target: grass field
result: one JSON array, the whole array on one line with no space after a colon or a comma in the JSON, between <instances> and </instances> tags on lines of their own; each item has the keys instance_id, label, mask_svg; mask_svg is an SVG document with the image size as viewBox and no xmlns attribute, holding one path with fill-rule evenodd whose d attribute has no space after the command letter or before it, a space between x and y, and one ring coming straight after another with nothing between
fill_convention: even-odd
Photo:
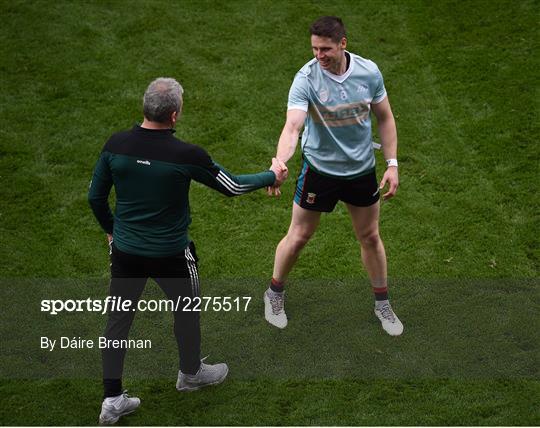
<instances>
[{"instance_id":1,"label":"grass field","mask_svg":"<svg viewBox=\"0 0 540 428\"><path fill-rule=\"evenodd\" d=\"M100 371L82 362L89 355L77 354L70 366L49 358L34 339L44 332L100 335L104 318L93 316L48 316L39 312L39 299L54 295L76 298L105 297L106 287L85 288L79 284L106 284L108 265L106 242L88 206L85 193L101 147L110 134L141 120L141 98L147 83L157 76L175 76L185 88L185 107L176 135L204 147L216 161L238 174L267 169L284 121L288 90L295 72L311 58L308 25L320 15L341 15L348 29L350 50L376 62L382 71L398 126L401 185L396 199L382 205L381 230L388 256L394 306L407 330L398 341L383 335L371 312L371 296L345 207L327 215L293 271L289 292L291 327L279 333L263 321L261 296L272 270L274 250L289 224L294 178L284 184L282 199L269 199L262 191L230 200L198 184L192 185L192 237L198 246L203 295L253 295L251 310L235 316L203 315L203 351L210 352L212 362L225 358L231 366L231 377L222 386L182 396L174 390L174 357L170 356L171 378L166 378L168 353L128 354L125 386L144 400L140 411L122 421L124 425L539 425L540 286L539 277L539 66L538 1L402 1L391 2L231 1L130 1L89 2L1 1L0 54L0 237L1 333L0 424L5 425L95 425L101 398ZM133 332L147 332L157 339L172 340L166 316L139 314ZM289 164L292 178L299 172L299 153ZM136 371L145 365L156 366L156 377ZM155 286L149 286L147 296L160 296Z\"/></svg>"}]
</instances>

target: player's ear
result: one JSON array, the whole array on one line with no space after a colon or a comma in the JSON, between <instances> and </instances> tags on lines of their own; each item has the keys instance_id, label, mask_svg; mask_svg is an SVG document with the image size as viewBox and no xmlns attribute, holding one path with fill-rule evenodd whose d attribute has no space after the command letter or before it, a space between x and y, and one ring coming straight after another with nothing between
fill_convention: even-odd
<instances>
[{"instance_id":1,"label":"player's ear","mask_svg":"<svg viewBox=\"0 0 540 428\"><path fill-rule=\"evenodd\" d=\"M180 112L173 112L171 115L171 122L173 126L175 125L178 119L179 113Z\"/></svg>"},{"instance_id":2,"label":"player's ear","mask_svg":"<svg viewBox=\"0 0 540 428\"><path fill-rule=\"evenodd\" d=\"M343 37L340 42L340 45L342 49L346 49L347 44L347 40L346 37Z\"/></svg>"}]
</instances>

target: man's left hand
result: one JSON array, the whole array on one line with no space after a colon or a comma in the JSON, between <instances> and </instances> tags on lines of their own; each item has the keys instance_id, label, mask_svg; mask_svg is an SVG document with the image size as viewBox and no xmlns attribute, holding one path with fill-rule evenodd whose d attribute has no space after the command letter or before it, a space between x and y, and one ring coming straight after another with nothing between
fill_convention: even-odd
<instances>
[{"instance_id":1,"label":"man's left hand","mask_svg":"<svg viewBox=\"0 0 540 428\"><path fill-rule=\"evenodd\" d=\"M379 188L382 190L388 182L389 186L388 192L383 195L383 200L387 200L393 197L396 193L399 185L398 168L393 166L387 168L381 181Z\"/></svg>"}]
</instances>

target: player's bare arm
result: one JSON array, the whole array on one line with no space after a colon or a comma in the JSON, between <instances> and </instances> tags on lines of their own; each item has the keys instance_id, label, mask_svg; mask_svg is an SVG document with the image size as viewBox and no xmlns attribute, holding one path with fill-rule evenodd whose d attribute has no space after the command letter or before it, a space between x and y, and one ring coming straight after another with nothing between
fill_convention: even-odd
<instances>
[{"instance_id":1,"label":"player's bare arm","mask_svg":"<svg viewBox=\"0 0 540 428\"><path fill-rule=\"evenodd\" d=\"M286 122L279 139L277 150L276 158L285 166L288 161L294 154L298 141L300 133L304 125L305 120L308 113L298 109L292 109L287 112ZM268 194L278 196L281 194L279 186L268 187Z\"/></svg>"},{"instance_id":2,"label":"player's bare arm","mask_svg":"<svg viewBox=\"0 0 540 428\"><path fill-rule=\"evenodd\" d=\"M394 118L388 98L387 96L379 103L371 105L372 109L377 119L380 138L384 157L386 160L393 159L397 159L397 132ZM398 169L397 166L388 166L379 185L382 190L388 182L389 187L388 191L382 195L385 200L392 197L396 194L399 183Z\"/></svg>"},{"instance_id":3,"label":"player's bare arm","mask_svg":"<svg viewBox=\"0 0 540 428\"><path fill-rule=\"evenodd\" d=\"M292 109L287 112L287 117L286 122L279 139L276 157L284 163L286 164L290 158L294 155L298 141L300 133L304 125L305 120L307 116L307 112L297 109Z\"/></svg>"}]
</instances>

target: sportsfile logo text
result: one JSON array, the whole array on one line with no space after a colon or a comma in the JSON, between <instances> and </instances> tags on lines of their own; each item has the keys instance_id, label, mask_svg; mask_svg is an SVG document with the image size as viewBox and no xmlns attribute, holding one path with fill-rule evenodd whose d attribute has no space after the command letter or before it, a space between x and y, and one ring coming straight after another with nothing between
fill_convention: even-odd
<instances>
[{"instance_id":1,"label":"sportsfile logo text","mask_svg":"<svg viewBox=\"0 0 540 428\"><path fill-rule=\"evenodd\" d=\"M41 312L46 312L51 315L56 315L62 312L97 312L104 314L110 311L127 311L156 312L167 311L171 312L182 311L190 311L199 312L203 311L226 312L234 311L239 312L243 311L246 312L252 298L251 296L236 297L224 296L208 296L198 297L179 296L176 300L169 300L165 299L157 300L140 300L135 303L131 300L115 296L109 296L104 299L69 299L65 300L57 299L43 299L41 302Z\"/></svg>"}]
</instances>

